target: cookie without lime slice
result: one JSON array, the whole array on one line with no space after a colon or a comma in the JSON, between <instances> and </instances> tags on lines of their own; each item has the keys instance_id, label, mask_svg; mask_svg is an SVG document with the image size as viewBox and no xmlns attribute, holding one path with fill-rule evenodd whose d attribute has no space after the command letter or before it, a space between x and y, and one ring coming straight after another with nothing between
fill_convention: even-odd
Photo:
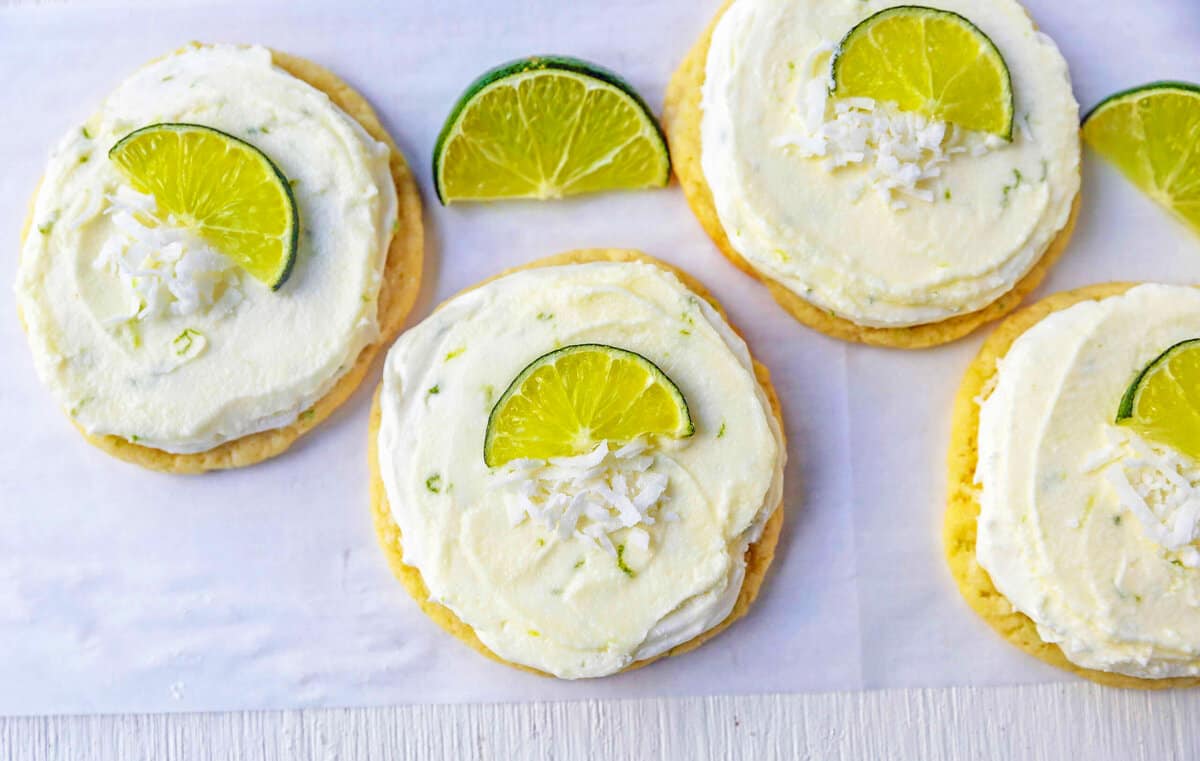
<instances>
[{"instance_id":1,"label":"cookie without lime slice","mask_svg":"<svg viewBox=\"0 0 1200 761\"><path fill-rule=\"evenodd\" d=\"M533 57L505 64L480 76L457 102L438 137L433 158L435 187L441 202L519 198L547 199L592 192L664 186L669 178L670 164L665 139L648 106L628 83L610 71L578 59L562 57Z\"/></svg>"},{"instance_id":2,"label":"cookie without lime slice","mask_svg":"<svg viewBox=\"0 0 1200 761\"><path fill-rule=\"evenodd\" d=\"M599 344L581 344L561 348L537 358L518 375L495 405L489 417L485 439L484 458L487 465L495 468L515 459L528 458L544 459L582 454L603 441L623 444L647 434L685 439L695 432L683 394L665 373L649 360L634 352Z\"/></svg>"},{"instance_id":3,"label":"cookie without lime slice","mask_svg":"<svg viewBox=\"0 0 1200 761\"><path fill-rule=\"evenodd\" d=\"M1200 232L1200 86L1182 82L1157 82L1117 93L1101 102L1085 117L1082 129L1084 141L1115 166L1134 184L1158 203L1171 211L1195 231Z\"/></svg>"},{"instance_id":4,"label":"cookie without lime slice","mask_svg":"<svg viewBox=\"0 0 1200 761\"><path fill-rule=\"evenodd\" d=\"M991 133L1008 140L1012 138L1013 98L1010 74L1004 59L992 41L970 21L954 12L919 6L899 6L880 11L857 24L839 43L832 62L833 94L837 98L860 97L896 104L900 110L914 112L968 129Z\"/></svg>"},{"instance_id":5,"label":"cookie without lime slice","mask_svg":"<svg viewBox=\"0 0 1200 761\"><path fill-rule=\"evenodd\" d=\"M219 130L195 124L165 123L144 127L125 136L112 147L108 155L136 191L155 197L157 219L194 229L207 242L273 290L278 290L289 276L296 257L299 226L297 209L288 180L264 153L247 142Z\"/></svg>"}]
</instances>

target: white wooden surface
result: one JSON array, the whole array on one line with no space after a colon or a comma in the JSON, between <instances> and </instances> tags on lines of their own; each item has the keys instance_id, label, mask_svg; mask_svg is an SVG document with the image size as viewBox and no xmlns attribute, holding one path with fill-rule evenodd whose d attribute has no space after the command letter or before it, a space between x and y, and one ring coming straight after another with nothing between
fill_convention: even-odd
<instances>
[{"instance_id":1,"label":"white wooden surface","mask_svg":"<svg viewBox=\"0 0 1200 761\"><path fill-rule=\"evenodd\" d=\"M1189 761L1200 758L1200 692L1146 693L1108 690L1080 682L1008 687L885 690L873 692L514 704L438 705L266 712L62 717L0 717L0 761L232 759L279 761L286 759L523 759L793 759L942 761L948 759L1105 760ZM43 2L48 0L0 0L0 5Z\"/></svg>"},{"instance_id":2,"label":"white wooden surface","mask_svg":"<svg viewBox=\"0 0 1200 761\"><path fill-rule=\"evenodd\" d=\"M1195 693L1116 692L1082 684L979 689L971 688L903 690L856 693L505 705L456 705L245 713L29 718L0 718L0 758L37 761L210 759L260 761L292 759L358 760L519 759L719 759L865 761L900 759L923 761L1018 759L1022 761L1143 761L1189 761L1200 758L1200 697Z\"/></svg>"}]
</instances>

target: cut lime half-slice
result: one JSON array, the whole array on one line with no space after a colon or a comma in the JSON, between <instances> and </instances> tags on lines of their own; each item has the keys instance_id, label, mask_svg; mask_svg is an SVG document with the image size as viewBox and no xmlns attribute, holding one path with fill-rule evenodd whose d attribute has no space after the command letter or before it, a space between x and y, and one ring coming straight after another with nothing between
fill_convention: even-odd
<instances>
[{"instance_id":1,"label":"cut lime half-slice","mask_svg":"<svg viewBox=\"0 0 1200 761\"><path fill-rule=\"evenodd\" d=\"M954 12L919 6L898 6L879 11L853 27L839 43L832 62L833 94L837 98L858 97L893 103L903 111L916 112L930 118L1011 139L1014 107L1011 77L1003 57L991 40L969 20Z\"/></svg>"},{"instance_id":2,"label":"cut lime half-slice","mask_svg":"<svg viewBox=\"0 0 1200 761\"><path fill-rule=\"evenodd\" d=\"M1183 341L1171 346L1147 365L1127 389L1121 400L1115 422L1132 428L1145 438L1171 447L1192 458L1200 459L1200 338Z\"/></svg>"},{"instance_id":3,"label":"cut lime half-slice","mask_svg":"<svg viewBox=\"0 0 1200 761\"><path fill-rule=\"evenodd\" d=\"M161 221L188 227L258 280L277 291L290 275L296 258L299 227L298 213L288 179L261 150L241 139L212 128L196 124L164 123L144 127L125 136L112 147L108 156L135 190L154 197L156 204L155 216Z\"/></svg>"},{"instance_id":4,"label":"cut lime half-slice","mask_svg":"<svg viewBox=\"0 0 1200 761\"><path fill-rule=\"evenodd\" d=\"M520 458L544 459L586 453L603 441L623 444L642 436L685 438L693 434L694 428L685 399L671 379L650 360L634 352L599 344L579 344L558 349L533 360L512 382L490 413L484 444L484 460L492 468Z\"/></svg>"},{"instance_id":5,"label":"cut lime half-slice","mask_svg":"<svg viewBox=\"0 0 1200 761\"><path fill-rule=\"evenodd\" d=\"M1200 234L1200 86L1183 82L1157 82L1117 93L1098 104L1085 118L1082 129L1083 140L1103 157L1114 165L1136 186Z\"/></svg>"},{"instance_id":6,"label":"cut lime half-slice","mask_svg":"<svg viewBox=\"0 0 1200 761\"><path fill-rule=\"evenodd\" d=\"M669 179L670 165L665 137L649 108L633 88L611 71L575 58L545 56L518 60L488 71L471 84L453 108L437 140L433 160L435 188L442 203L513 198L547 199L592 192L664 186Z\"/></svg>"}]
</instances>

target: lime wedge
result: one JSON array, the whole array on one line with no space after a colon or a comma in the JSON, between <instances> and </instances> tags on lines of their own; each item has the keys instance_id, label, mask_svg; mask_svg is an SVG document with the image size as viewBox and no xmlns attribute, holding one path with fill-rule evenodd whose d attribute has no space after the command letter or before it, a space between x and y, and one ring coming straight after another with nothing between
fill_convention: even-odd
<instances>
[{"instance_id":1,"label":"lime wedge","mask_svg":"<svg viewBox=\"0 0 1200 761\"><path fill-rule=\"evenodd\" d=\"M577 59L558 57L536 57L505 64L482 75L461 96L444 125L433 152L435 187L442 203L509 198L546 199L591 192L663 186L669 179L670 165L665 137L646 104L628 84L611 72Z\"/></svg>"},{"instance_id":2,"label":"lime wedge","mask_svg":"<svg viewBox=\"0 0 1200 761\"><path fill-rule=\"evenodd\" d=\"M545 459L586 453L603 441L624 444L640 436L689 437L695 432L684 396L672 381L650 360L630 351L599 344L583 344L564 347L537 358L518 375L495 405L489 417L484 448L485 464L494 468L517 458Z\"/></svg>"},{"instance_id":3,"label":"lime wedge","mask_svg":"<svg viewBox=\"0 0 1200 761\"><path fill-rule=\"evenodd\" d=\"M1005 61L991 40L966 18L949 11L917 6L899 6L880 11L860 22L847 33L835 51L832 67L834 97L863 97L896 104L900 110L916 112L930 118L1011 139L1014 106L1010 75Z\"/></svg>"},{"instance_id":4,"label":"lime wedge","mask_svg":"<svg viewBox=\"0 0 1200 761\"><path fill-rule=\"evenodd\" d=\"M1158 203L1174 213L1194 230L1200 233L1200 86L1179 82L1159 82L1120 92L1104 100L1085 117L1082 129L1084 141L1115 166L1134 184Z\"/></svg>"},{"instance_id":5,"label":"lime wedge","mask_svg":"<svg viewBox=\"0 0 1200 761\"><path fill-rule=\"evenodd\" d=\"M112 147L108 156L136 191L154 196L158 220L192 228L208 243L273 290L279 289L291 272L296 256L299 227L297 210L288 180L263 152L239 138L211 128L192 124L164 123L144 127L125 136Z\"/></svg>"},{"instance_id":6,"label":"lime wedge","mask_svg":"<svg viewBox=\"0 0 1200 761\"><path fill-rule=\"evenodd\" d=\"M1171 447L1193 458L1200 459L1200 339L1188 339L1170 347L1147 365L1128 388L1121 400L1116 418L1118 424L1129 426L1145 438Z\"/></svg>"}]
</instances>

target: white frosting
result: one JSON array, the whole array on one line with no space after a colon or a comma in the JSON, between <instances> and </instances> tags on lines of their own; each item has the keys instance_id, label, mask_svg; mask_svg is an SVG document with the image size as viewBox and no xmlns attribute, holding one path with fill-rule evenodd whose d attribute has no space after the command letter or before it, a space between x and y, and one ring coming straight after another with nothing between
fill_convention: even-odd
<instances>
[{"instance_id":1,"label":"white frosting","mask_svg":"<svg viewBox=\"0 0 1200 761\"><path fill-rule=\"evenodd\" d=\"M735 0L714 29L706 67L701 128L702 166L720 221L734 248L755 268L816 305L861 325L895 327L933 322L982 308L1009 290L1031 268L1066 223L1079 185L1078 108L1072 94L1066 64L1052 41L1038 32L1015 0L940 0L936 6L963 14L992 39L1004 57L1012 76L1016 121L1013 142L977 150L948 132L940 134L947 160L934 162L919 154L911 159L923 171L937 168L936 176L909 178L889 163L829 161L812 141L814 115L806 112L810 88L826 86L829 48L862 19L897 2L891 0ZM897 130L870 120L877 137L870 151L879 153L879 140L911 132L918 146L932 134L921 124ZM825 139L837 131L822 125L862 109L862 103L840 115L835 101L817 122ZM925 203L912 204L890 192L892 187L911 185ZM865 193L884 176L887 193Z\"/></svg>"},{"instance_id":2,"label":"white frosting","mask_svg":"<svg viewBox=\"0 0 1200 761\"><path fill-rule=\"evenodd\" d=\"M198 452L248 434L289 424L327 392L377 334L377 296L398 206L388 168L388 151L319 91L273 66L267 49L217 46L189 49L147 65L119 86L84 124L74 128L55 146L34 204L32 227L23 247L16 289L39 375L78 424L90 434L112 434L170 452ZM227 266L195 240L166 228L151 236L130 227L129 203L137 204L106 152L133 129L159 122L196 122L244 138L265 152L292 182L302 228L297 262L291 276L278 292ZM162 274L147 280L152 266ZM145 244L130 256L131 244Z\"/></svg>"},{"instance_id":3,"label":"white frosting","mask_svg":"<svg viewBox=\"0 0 1200 761\"><path fill-rule=\"evenodd\" d=\"M534 269L510 275L450 301L399 340L389 353L382 384L379 463L392 513L401 530L405 562L419 569L433 599L449 607L500 657L566 678L601 676L660 653L715 626L729 614L742 586L745 552L781 498L784 451L781 434L744 344L714 310L659 267L637 263L595 263ZM622 458L652 457L626 466L667 476L666 494L645 496L646 505L621 527L600 513L561 532L562 513L547 515L545 501L536 502L537 521L511 510L511 492L501 483L509 469L490 473L482 458L487 417L497 397L530 361L557 347L594 341L634 351L654 361L680 387L697 430L689 440L659 440L646 452L622 452ZM568 480L586 487L573 462ZM595 536L574 531L587 525L601 526ZM625 548L616 557L603 541ZM592 454L595 469L611 466Z\"/></svg>"},{"instance_id":4,"label":"white frosting","mask_svg":"<svg viewBox=\"0 0 1200 761\"><path fill-rule=\"evenodd\" d=\"M1070 661L1084 667L1148 678L1200 675L1200 555L1197 551L1200 473L1194 461L1113 424L1122 394L1141 369L1170 345L1200 336L1200 289L1144 284L1112 298L1083 302L1049 316L1018 337L1000 363L994 388L980 407L978 481L981 488L977 543L977 560L1011 604L1034 621L1043 640L1058 644Z\"/></svg>"}]
</instances>

